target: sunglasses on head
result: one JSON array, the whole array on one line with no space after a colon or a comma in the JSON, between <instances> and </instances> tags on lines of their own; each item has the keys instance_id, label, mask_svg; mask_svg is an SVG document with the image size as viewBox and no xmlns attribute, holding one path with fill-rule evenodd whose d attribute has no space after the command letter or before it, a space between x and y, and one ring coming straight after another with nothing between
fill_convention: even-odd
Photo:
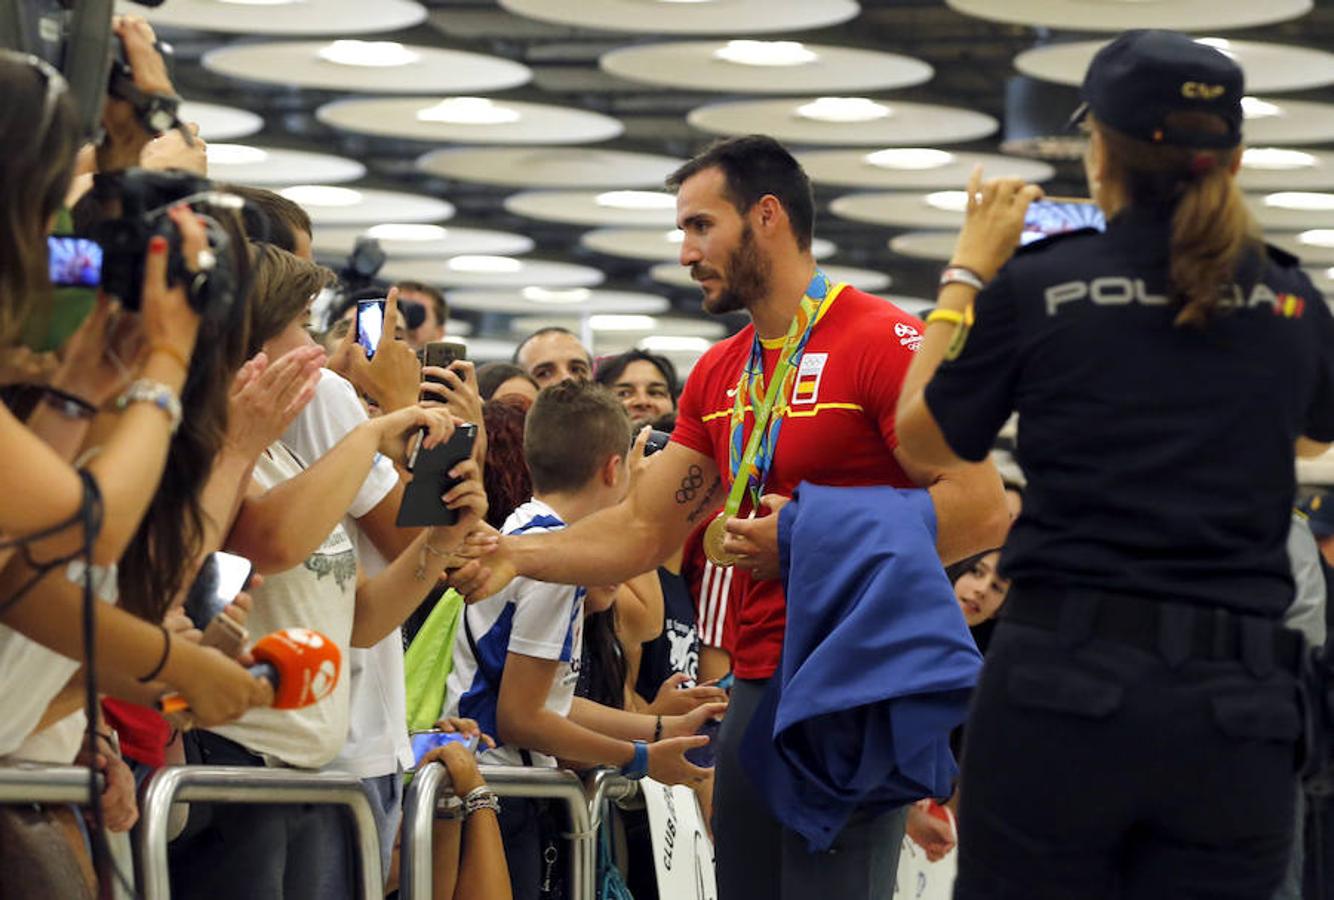
<instances>
[{"instance_id":1,"label":"sunglasses on head","mask_svg":"<svg viewBox=\"0 0 1334 900\"><path fill-rule=\"evenodd\" d=\"M39 139L38 147L44 140L55 114L56 106L61 96L68 91L68 83L58 70L47 61L35 55L6 49L0 49L0 59L28 66L36 70L44 77L46 85L46 94L42 114L35 132Z\"/></svg>"}]
</instances>

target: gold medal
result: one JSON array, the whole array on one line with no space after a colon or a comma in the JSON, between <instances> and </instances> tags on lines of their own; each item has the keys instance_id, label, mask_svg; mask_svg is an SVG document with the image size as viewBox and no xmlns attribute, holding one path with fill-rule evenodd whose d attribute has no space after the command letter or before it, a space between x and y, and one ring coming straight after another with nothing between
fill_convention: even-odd
<instances>
[{"instance_id":1,"label":"gold medal","mask_svg":"<svg viewBox=\"0 0 1334 900\"><path fill-rule=\"evenodd\" d=\"M725 524L727 519L727 512L721 512L707 525L702 542L703 548L706 556L711 562L720 567L725 568L731 567L738 561L739 557L724 550L724 541L726 534Z\"/></svg>"}]
</instances>

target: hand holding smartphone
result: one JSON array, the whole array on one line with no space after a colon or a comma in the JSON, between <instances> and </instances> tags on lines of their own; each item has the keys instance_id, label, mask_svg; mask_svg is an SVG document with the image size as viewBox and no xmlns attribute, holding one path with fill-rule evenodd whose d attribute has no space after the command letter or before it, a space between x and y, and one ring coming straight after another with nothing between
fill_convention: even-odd
<instances>
[{"instance_id":1,"label":"hand holding smartphone","mask_svg":"<svg viewBox=\"0 0 1334 900\"><path fill-rule=\"evenodd\" d=\"M252 566L249 560L236 555L218 551L207 556L187 595L183 610L197 629L203 632L201 643L205 646L214 647L230 656L238 655L248 636L246 629L225 613L226 609L246 586L252 576Z\"/></svg>"},{"instance_id":2,"label":"hand holding smartphone","mask_svg":"<svg viewBox=\"0 0 1334 900\"><path fill-rule=\"evenodd\" d=\"M459 743L464 745L466 749L475 754L479 748L479 736L436 730L412 732L410 736L412 750L416 764L419 766L424 756L432 750L450 743Z\"/></svg>"},{"instance_id":3,"label":"hand holding smartphone","mask_svg":"<svg viewBox=\"0 0 1334 900\"><path fill-rule=\"evenodd\" d=\"M477 433L476 424L460 424L448 441L431 449L422 449L419 435L407 465L413 475L412 481L406 487L396 521L399 527L451 526L458 523L459 511L445 507L442 496L458 482L449 476L449 472L457 465L471 457Z\"/></svg>"}]
</instances>

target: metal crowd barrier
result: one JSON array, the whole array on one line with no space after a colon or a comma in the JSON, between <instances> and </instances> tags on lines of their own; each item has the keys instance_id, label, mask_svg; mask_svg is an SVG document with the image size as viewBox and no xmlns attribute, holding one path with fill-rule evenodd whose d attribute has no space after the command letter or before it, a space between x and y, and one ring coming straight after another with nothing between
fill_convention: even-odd
<instances>
[{"instance_id":1,"label":"metal crowd barrier","mask_svg":"<svg viewBox=\"0 0 1334 900\"><path fill-rule=\"evenodd\" d=\"M24 763L0 768L0 804L55 803L87 805L89 798L89 773L87 768L71 766L46 766ZM128 833L107 832L107 837L111 860L118 871L129 883L128 888L112 873L112 895L119 900L132 900L134 879L133 857Z\"/></svg>"},{"instance_id":2,"label":"metal crowd barrier","mask_svg":"<svg viewBox=\"0 0 1334 900\"><path fill-rule=\"evenodd\" d=\"M481 766L481 774L498 796L558 800L564 803L569 816L570 832L566 835L570 845L569 887L572 900L594 900L596 859L596 835L604 799L624 800L637 794L637 785L608 769L598 769L589 777L587 785L569 770L524 767ZM405 900L430 900L432 889L432 853L431 838L436 810L442 797L448 790L448 776L443 764L433 763L417 770L405 796L403 852L400 857L400 889Z\"/></svg>"},{"instance_id":3,"label":"metal crowd barrier","mask_svg":"<svg viewBox=\"0 0 1334 900\"><path fill-rule=\"evenodd\" d=\"M356 840L355 850L363 900L379 900L384 896L378 836L370 806L359 780L350 774L309 772L289 769L191 765L166 767L156 771L145 791L141 811L142 832L138 844L139 874L144 900L165 900L170 897L168 858L168 822L173 802L211 802L261 804L288 804L309 803L347 806L352 815Z\"/></svg>"}]
</instances>

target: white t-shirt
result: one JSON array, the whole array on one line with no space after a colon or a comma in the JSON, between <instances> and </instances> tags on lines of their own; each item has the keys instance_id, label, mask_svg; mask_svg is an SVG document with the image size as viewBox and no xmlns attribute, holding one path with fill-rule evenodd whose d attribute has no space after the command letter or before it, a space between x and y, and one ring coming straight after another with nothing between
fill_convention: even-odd
<instances>
[{"instance_id":1,"label":"white t-shirt","mask_svg":"<svg viewBox=\"0 0 1334 900\"><path fill-rule=\"evenodd\" d=\"M544 705L562 717L569 714L578 678L582 646L584 588L517 578L492 597L466 607L457 632L443 715L476 719L482 731L497 738L497 749L480 754L479 761L485 764L524 765L521 749L500 743L496 721L501 676L508 652L561 662ZM550 506L535 499L519 507L504 523L504 534L539 533L565 528L565 524ZM533 765L555 767L556 759L534 751L529 754ZM472 652L469 632L479 653Z\"/></svg>"},{"instance_id":2,"label":"white t-shirt","mask_svg":"<svg viewBox=\"0 0 1334 900\"><path fill-rule=\"evenodd\" d=\"M14 754L36 726L52 700L56 697L79 667L80 663L50 650L7 626L0 625L0 757ZM103 602L114 602L116 597L116 570L114 566L94 568L94 591ZM77 562L64 573L53 574L48 578L75 577L82 586L82 562Z\"/></svg>"},{"instance_id":3,"label":"white t-shirt","mask_svg":"<svg viewBox=\"0 0 1334 900\"><path fill-rule=\"evenodd\" d=\"M401 629L396 629L370 649L350 649L345 659L345 677L350 681L349 729L346 743L330 767L364 779L393 774L400 768L409 768L414 762L406 730L406 702ZM368 417L352 385L336 373L323 368L315 396L284 434L283 440L307 464L317 461ZM355 520L378 506L400 480L396 470L388 459L378 454L342 525L354 543L365 576L376 577L388 564L373 543L358 527Z\"/></svg>"},{"instance_id":4,"label":"white t-shirt","mask_svg":"<svg viewBox=\"0 0 1334 900\"><path fill-rule=\"evenodd\" d=\"M83 742L87 727L87 716L82 709L55 722L39 732L29 735L14 753L15 759L57 765L70 765L78 754Z\"/></svg>"},{"instance_id":5,"label":"white t-shirt","mask_svg":"<svg viewBox=\"0 0 1334 900\"><path fill-rule=\"evenodd\" d=\"M253 591L253 607L246 626L253 635L264 635L287 627L306 627L330 637L343 654L344 669L332 694L307 708L294 710L254 708L234 723L211 729L259 755L273 757L285 764L303 768L319 768L331 762L345 742L348 725L349 680L345 671L356 601L357 561L355 549L340 523L303 563L283 572L266 576L262 585ZM280 442L274 443L260 456L252 475L262 487L269 489L302 473L302 463Z\"/></svg>"}]
</instances>

